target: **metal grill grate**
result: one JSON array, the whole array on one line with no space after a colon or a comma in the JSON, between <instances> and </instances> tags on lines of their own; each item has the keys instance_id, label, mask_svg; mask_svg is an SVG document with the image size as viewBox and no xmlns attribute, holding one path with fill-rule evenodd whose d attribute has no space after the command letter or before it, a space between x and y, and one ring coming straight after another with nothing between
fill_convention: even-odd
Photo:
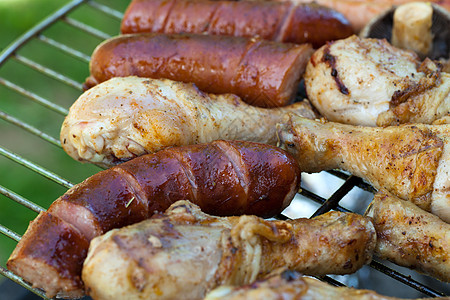
<instances>
[{"instance_id":1,"label":"metal grill grate","mask_svg":"<svg viewBox=\"0 0 450 300\"><path fill-rule=\"evenodd\" d=\"M1 257L0 273L45 299L41 291L34 289L19 277L9 271L4 267L7 256L22 236L14 231L24 232L28 222L73 184L99 171L96 166L84 165L74 161L64 153L57 138L62 120L67 113L71 103L82 93L82 82L88 74L89 53L103 40L117 34L121 18L128 1L74 0L50 16L16 41L0 55L0 94L2 99L0 109L2 132L7 137L1 139L0 154L0 166L4 169L0 185L0 209L10 208L25 209L31 212L26 218L17 220L17 224L10 224L0 219L0 238L10 241ZM329 196L323 196L303 182L302 190L295 200L315 204L313 216L332 210L351 211L341 206L344 199L356 188L373 194L373 188L358 178L339 171L332 171L325 174L338 183ZM444 292L439 291L429 282L425 283L375 260L370 264L370 268L386 277L386 282L398 281L404 284L402 288L416 290L427 296L445 296ZM65 56L68 62L66 66L55 65L52 61L55 56ZM41 185L51 187L52 192L47 192L40 200L38 190ZM339 280L327 276L325 280L335 285L343 285ZM35 55L43 47L48 54L45 58ZM8 244L5 240L0 239L0 245ZM33 176L30 180L22 182L26 177ZM313 185L317 178L312 176ZM285 214L278 218L288 218Z\"/></svg>"}]
</instances>

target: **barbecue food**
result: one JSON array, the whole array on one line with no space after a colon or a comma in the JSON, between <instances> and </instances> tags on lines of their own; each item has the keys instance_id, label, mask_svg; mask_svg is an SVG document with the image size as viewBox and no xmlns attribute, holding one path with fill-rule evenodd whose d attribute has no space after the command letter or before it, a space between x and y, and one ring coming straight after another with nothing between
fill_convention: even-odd
<instances>
[{"instance_id":1,"label":"barbecue food","mask_svg":"<svg viewBox=\"0 0 450 300\"><path fill-rule=\"evenodd\" d=\"M354 300L401 300L398 298L388 297L380 295L373 291L367 290L362 290L345 287L336 287L311 277L303 276L298 272L286 270L281 272L276 272L269 274L266 278L244 286L222 286L215 289L206 295L205 300L246 300L250 299L255 300L322 300L339 299Z\"/></svg>"},{"instance_id":2,"label":"barbecue food","mask_svg":"<svg viewBox=\"0 0 450 300\"><path fill-rule=\"evenodd\" d=\"M240 285L249 283L277 268L286 267L308 274L324 275L329 273L340 274L352 273L370 261L376 237L376 233L370 220L356 214L336 212L330 212L312 219L301 219L286 221L268 221L252 216L220 218L203 214L198 207L186 201L179 201L171 206L164 215L158 215L149 220L124 228L112 231L92 241L87 258L83 267L82 276L90 295L95 299L177 299L181 294L186 299L197 299L203 297L207 291L222 284Z\"/></svg>"},{"instance_id":3,"label":"barbecue food","mask_svg":"<svg viewBox=\"0 0 450 300\"><path fill-rule=\"evenodd\" d=\"M202 91L215 94L231 93L240 97L247 103L262 107L276 107L288 105L294 99L299 82L305 70L306 64L313 51L310 44L299 45L273 42L260 39L252 39L220 36L176 34L169 35L156 33L134 34L115 37L105 41L96 48L91 58L90 65L91 76L86 80L85 89L114 77L124 77L133 75L157 79L163 78L195 84Z\"/></svg>"},{"instance_id":4,"label":"barbecue food","mask_svg":"<svg viewBox=\"0 0 450 300\"><path fill-rule=\"evenodd\" d=\"M91 239L112 229L138 222L151 216L157 211L163 211L177 200L188 199L197 204L208 213L222 215L254 214L265 217L273 216L283 210L290 202L300 186L300 170L292 157L284 151L275 147L247 142L227 141L218 141L208 144L166 149L154 154L143 156L96 174L75 186L54 202L47 211L42 213L32 222L7 263L9 269L37 287L44 289L49 297L57 295L71 297L82 296L81 268Z\"/></svg>"},{"instance_id":5,"label":"barbecue food","mask_svg":"<svg viewBox=\"0 0 450 300\"><path fill-rule=\"evenodd\" d=\"M392 45L399 48L404 49L411 50L417 53L421 57L426 57L429 52L431 51L433 42L433 36L431 28L432 27L433 9L430 2L413 2L401 5L396 8L393 14Z\"/></svg>"},{"instance_id":6,"label":"barbecue food","mask_svg":"<svg viewBox=\"0 0 450 300\"><path fill-rule=\"evenodd\" d=\"M359 35L361 37L369 38L386 39L392 42L393 45L401 48L413 50L423 59L427 57L433 60L440 60L440 63L444 63L449 58L450 52L450 32L448 29L450 26L450 13L448 10L450 2L447 2L447 9L435 3L425 2L409 2L401 5L393 7L374 18L362 29Z\"/></svg>"},{"instance_id":7,"label":"barbecue food","mask_svg":"<svg viewBox=\"0 0 450 300\"><path fill-rule=\"evenodd\" d=\"M206 33L212 35L222 35L248 37L258 36L265 39L299 44L310 43L315 47L319 47L329 40L336 40L350 36L353 32L349 22L342 14L326 7L311 3L298 5L292 5L291 3L238 1L210 0L198 0L194 1L178 0L133 0L125 13L121 26L121 33L155 32L166 33Z\"/></svg>"},{"instance_id":8,"label":"barbecue food","mask_svg":"<svg viewBox=\"0 0 450 300\"><path fill-rule=\"evenodd\" d=\"M429 60L420 63L416 54L393 47L386 40L370 39L363 39L353 36L349 38L325 45L313 54L307 66L304 76L307 95L312 104L318 109L321 114L331 121L356 125L379 126L396 125L402 123L430 123L449 114L450 110L450 74L440 72L440 66Z\"/></svg>"},{"instance_id":9,"label":"barbecue food","mask_svg":"<svg viewBox=\"0 0 450 300\"><path fill-rule=\"evenodd\" d=\"M399 265L410 268L415 269L420 272L434 277L446 282L450 282L450 224L444 222L437 217L424 211L415 205L411 203L390 195L384 192L379 192L375 196L373 201L367 210L366 215L372 217L378 237L375 252L380 258L389 260Z\"/></svg>"},{"instance_id":10,"label":"barbecue food","mask_svg":"<svg viewBox=\"0 0 450 300\"><path fill-rule=\"evenodd\" d=\"M391 8L393 6L416 1L418 0L314 0L317 3L336 10L343 14L350 22L355 32L359 32L366 24L378 15ZM431 0L427 2L437 3L449 11L450 8L450 0ZM276 0L282 2L290 2L296 4L309 3L313 0Z\"/></svg>"},{"instance_id":11,"label":"barbecue food","mask_svg":"<svg viewBox=\"0 0 450 300\"><path fill-rule=\"evenodd\" d=\"M133 77L125 78L113 78L85 92L72 106L62 126L61 133L61 142L64 149L70 156L81 161L89 161L105 166L113 165L147 153L152 153L167 147L204 143L219 139L234 140L246 140L276 145L276 124L286 112L294 112L313 119L315 115L308 102L304 101L287 107L272 109L263 109L247 105L236 96L230 94L220 95L206 94L198 90L194 85L164 80L155 80Z\"/></svg>"},{"instance_id":12,"label":"barbecue food","mask_svg":"<svg viewBox=\"0 0 450 300\"><path fill-rule=\"evenodd\" d=\"M278 125L280 145L295 156L303 172L316 172L338 168L348 171L357 176L364 178L377 189L383 188L402 199L410 201L427 211L432 212L446 222L450 222L450 180L448 176L450 169L450 125L435 125L417 124L390 126L385 128L357 126L328 122L319 122L296 116L289 116L284 125Z\"/></svg>"}]
</instances>

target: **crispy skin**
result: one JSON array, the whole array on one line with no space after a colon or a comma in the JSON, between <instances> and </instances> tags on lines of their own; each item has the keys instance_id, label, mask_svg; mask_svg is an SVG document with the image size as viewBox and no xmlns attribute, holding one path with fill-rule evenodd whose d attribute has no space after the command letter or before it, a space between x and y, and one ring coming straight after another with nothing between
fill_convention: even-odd
<instances>
[{"instance_id":1,"label":"crispy skin","mask_svg":"<svg viewBox=\"0 0 450 300\"><path fill-rule=\"evenodd\" d=\"M379 126L396 125L406 123L423 123L430 124L450 113L450 74L440 72L440 66L428 59L421 63L417 55L394 47L385 40L373 39L363 39L353 36L346 39L327 44L315 52L308 63L304 76L305 80L306 91L311 102L327 120L349 124L371 126Z\"/></svg>"},{"instance_id":2,"label":"crispy skin","mask_svg":"<svg viewBox=\"0 0 450 300\"><path fill-rule=\"evenodd\" d=\"M293 116L289 116L286 124L278 126L281 147L292 153L296 158L302 170L306 172L316 172L338 168L348 171L357 176L364 178L377 189L383 188L395 195L405 200L411 201L426 211L430 211L445 221L450 223L450 199L449 194L450 180L448 176L450 155L450 125L434 125L416 124L393 126L382 128L355 126L330 122L320 122Z\"/></svg>"},{"instance_id":3,"label":"crispy skin","mask_svg":"<svg viewBox=\"0 0 450 300\"><path fill-rule=\"evenodd\" d=\"M352 273L371 260L376 234L370 220L358 215L336 212L331 212L314 219L300 219L288 221L267 221L254 216L228 217L214 217L202 213L198 207L187 201L179 201L172 205L165 213L138 224L110 232L93 240L83 268L82 277L87 287L88 293L95 299L173 299L182 295L187 299L197 299L203 297L207 291L222 284L236 285L249 283L277 268L284 267L295 269L304 273L321 275L329 273L342 274Z\"/></svg>"},{"instance_id":4,"label":"crispy skin","mask_svg":"<svg viewBox=\"0 0 450 300\"><path fill-rule=\"evenodd\" d=\"M402 200L383 191L379 191L375 196L365 215L372 218L377 234L377 244L375 252L380 258L389 260L399 265L413 269L446 282L450 282L450 224L444 222L434 215L424 211L412 203Z\"/></svg>"},{"instance_id":5,"label":"crispy skin","mask_svg":"<svg viewBox=\"0 0 450 300\"><path fill-rule=\"evenodd\" d=\"M236 96L229 94L220 95L206 94L198 90L195 85L165 80L148 79L135 77L125 78L113 78L85 92L72 106L62 126L60 137L63 148L69 155L78 160L94 162L104 166L111 166L141 155L158 151L167 147L205 143L220 139L253 141L275 145L277 140L275 126L286 112L292 112L313 119L316 115L306 100L286 107L270 109L265 109L247 105Z\"/></svg>"},{"instance_id":6,"label":"crispy skin","mask_svg":"<svg viewBox=\"0 0 450 300\"><path fill-rule=\"evenodd\" d=\"M199 0L195 1L173 0L166 1L162 0L134 0L128 7L121 24L121 33L130 33L146 32L177 33L185 32L194 33L206 33L210 35L253 37L257 36L270 40L300 44L305 43L312 43L315 48L319 47L328 41L348 37L353 31L348 21L342 14L323 6L312 3L296 5L285 3L266 1L251 2L247 1Z\"/></svg>"},{"instance_id":7,"label":"crispy skin","mask_svg":"<svg viewBox=\"0 0 450 300\"><path fill-rule=\"evenodd\" d=\"M149 33L118 36L105 41L97 47L91 57L90 66L91 76L86 80L85 89L114 77L136 76L156 79L163 78L189 83L194 83L201 91L218 94L229 93L237 95L245 102L259 107L278 107L290 104L295 96L299 82L303 75L308 60L313 51L310 43L301 45L275 42L256 39L205 35L185 34L169 34Z\"/></svg>"},{"instance_id":8,"label":"crispy skin","mask_svg":"<svg viewBox=\"0 0 450 300\"><path fill-rule=\"evenodd\" d=\"M217 215L227 215L254 214L266 217L274 216L288 206L300 187L300 170L294 159L286 152L276 147L248 142L230 141L216 141L209 144L197 145L166 149L154 154L146 155L94 175L72 188L52 204L46 213L42 213L30 226L8 261L8 268L37 287L45 290L48 296L74 297L83 295L83 286L80 278L82 265L91 239L112 229L135 223L148 218L156 212L165 210L177 200L188 199L202 207L206 212Z\"/></svg>"},{"instance_id":9,"label":"crispy skin","mask_svg":"<svg viewBox=\"0 0 450 300\"><path fill-rule=\"evenodd\" d=\"M378 294L374 291L343 287L336 287L311 277L303 276L298 272L286 270L271 273L265 278L243 286L222 286L213 290L206 295L205 300L245 300L249 299L274 300L327 300L331 299L366 300L400 300L400 298L388 297Z\"/></svg>"}]
</instances>

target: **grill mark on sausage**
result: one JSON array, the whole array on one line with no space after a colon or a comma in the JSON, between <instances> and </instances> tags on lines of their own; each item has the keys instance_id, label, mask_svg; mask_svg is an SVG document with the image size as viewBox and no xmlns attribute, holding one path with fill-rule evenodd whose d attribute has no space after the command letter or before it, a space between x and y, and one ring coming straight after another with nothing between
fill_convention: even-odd
<instances>
[{"instance_id":1,"label":"grill mark on sausage","mask_svg":"<svg viewBox=\"0 0 450 300\"><path fill-rule=\"evenodd\" d=\"M191 189L190 188L191 199L195 199L195 203L198 203L201 207L201 202L199 198L198 197L198 185L195 179L195 177L192 171L189 167L189 165L185 162L183 154L177 151L174 151L170 149L169 148L167 152L172 154L174 158L175 159L179 162L180 166L189 182Z\"/></svg>"},{"instance_id":2,"label":"grill mark on sausage","mask_svg":"<svg viewBox=\"0 0 450 300\"><path fill-rule=\"evenodd\" d=\"M169 8L166 15L165 16L163 23L161 25L161 29L154 32L158 32L163 33L167 31L166 27L172 11L175 5L176 1L174 0L172 0Z\"/></svg>"},{"instance_id":3,"label":"grill mark on sausage","mask_svg":"<svg viewBox=\"0 0 450 300\"><path fill-rule=\"evenodd\" d=\"M275 39L274 40L278 42L283 42L285 38L287 32L288 26L290 22L293 17L296 7L294 4L290 4L288 10L287 8L285 14L283 17L280 22L274 35Z\"/></svg>"},{"instance_id":4,"label":"grill mark on sausage","mask_svg":"<svg viewBox=\"0 0 450 300\"><path fill-rule=\"evenodd\" d=\"M146 195L143 189L136 178L128 171L124 169L120 168L120 164L119 166L112 168L111 170L121 175L123 179L127 182L132 191L133 191L135 199L135 200L132 201L138 201L145 205L146 208L148 208L148 204L149 200L146 196ZM147 211L146 215L149 216L149 212Z\"/></svg>"},{"instance_id":5,"label":"grill mark on sausage","mask_svg":"<svg viewBox=\"0 0 450 300\"><path fill-rule=\"evenodd\" d=\"M345 95L349 95L349 91L348 89L342 81L339 76L338 72L336 68L336 57L331 54L330 51L330 45L328 42L324 49L324 54L322 58L322 61L328 65L331 69L331 75L334 79L338 87L340 92Z\"/></svg>"},{"instance_id":6,"label":"grill mark on sausage","mask_svg":"<svg viewBox=\"0 0 450 300\"><path fill-rule=\"evenodd\" d=\"M240 151L230 144L222 141L216 141L211 144L221 151L229 160L236 172L240 184L243 188L247 199L249 198L249 189L250 183L249 172L246 166L240 157Z\"/></svg>"},{"instance_id":7,"label":"grill mark on sausage","mask_svg":"<svg viewBox=\"0 0 450 300\"><path fill-rule=\"evenodd\" d=\"M210 34L211 25L216 17L218 10L219 12L220 4L216 4L212 14L211 15L208 21L207 25L208 26L203 29L203 32L208 32L206 33Z\"/></svg>"}]
</instances>

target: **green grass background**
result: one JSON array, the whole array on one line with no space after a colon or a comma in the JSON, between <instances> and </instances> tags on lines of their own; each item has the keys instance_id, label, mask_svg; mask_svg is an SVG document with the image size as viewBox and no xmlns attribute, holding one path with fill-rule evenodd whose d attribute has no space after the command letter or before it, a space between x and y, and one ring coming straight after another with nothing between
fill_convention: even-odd
<instances>
[{"instance_id":1,"label":"green grass background","mask_svg":"<svg viewBox=\"0 0 450 300\"><path fill-rule=\"evenodd\" d=\"M71 158L60 148L10 123L0 119L0 147L9 150L73 183L77 183L102 169L95 166L79 163ZM0 51L2 51L24 33L70 1L66 0L0 0ZM9 190L45 208L66 191L66 188L7 158L0 155L0 185ZM36 71L11 57L0 68L0 77L66 109L73 103L82 92ZM55 112L0 84L0 110L32 126L57 139L64 115ZM17 54L49 68L80 83L88 76L88 62L81 61L35 38L18 51ZM103 39L89 35L63 22L59 21L43 32L44 37L53 39L87 55L91 54L93 50ZM24 233L30 221L38 214L0 194L0 223L20 235ZM110 17L87 5L83 4L68 15L72 19L85 23L110 35L118 34L120 20ZM0 264L5 267L6 261L17 243L0 233ZM123 13L129 0L96 0Z\"/></svg>"}]
</instances>

